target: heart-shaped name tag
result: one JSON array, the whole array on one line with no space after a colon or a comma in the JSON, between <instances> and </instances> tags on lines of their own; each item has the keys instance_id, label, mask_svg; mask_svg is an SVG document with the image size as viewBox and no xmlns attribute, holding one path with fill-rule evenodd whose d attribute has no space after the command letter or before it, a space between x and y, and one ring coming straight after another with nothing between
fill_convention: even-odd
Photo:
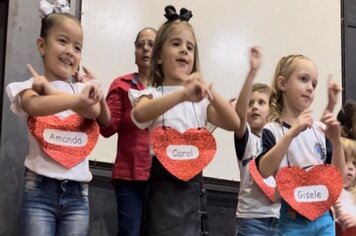
<instances>
[{"instance_id":1,"label":"heart-shaped name tag","mask_svg":"<svg viewBox=\"0 0 356 236\"><path fill-rule=\"evenodd\" d=\"M199 173L208 165L215 155L216 151L216 143L212 134L205 129L189 129L183 133L183 134L172 128L168 127L157 127L151 132L150 137L152 148L157 158L164 167L174 176L184 181L188 181Z\"/></svg>"},{"instance_id":2,"label":"heart-shaped name tag","mask_svg":"<svg viewBox=\"0 0 356 236\"><path fill-rule=\"evenodd\" d=\"M255 159L254 159L250 161L249 164L250 173L254 181L268 198L273 202L275 202L275 198L276 184L275 180L273 176L271 176L265 179L263 178L257 169L256 163Z\"/></svg>"},{"instance_id":3,"label":"heart-shaped name tag","mask_svg":"<svg viewBox=\"0 0 356 236\"><path fill-rule=\"evenodd\" d=\"M308 171L296 166L280 168L276 176L277 188L282 198L296 211L310 220L314 220L320 216L332 206L338 198L342 190L343 184L342 176L335 166L331 165L317 165Z\"/></svg>"},{"instance_id":4,"label":"heart-shaped name tag","mask_svg":"<svg viewBox=\"0 0 356 236\"><path fill-rule=\"evenodd\" d=\"M74 114L62 119L61 119L54 115L49 116L31 117L28 118L28 128L39 144L44 152L54 160L66 168L70 168L78 164L86 158L90 154L98 140L99 132L99 128L96 121L94 120L85 119L76 114Z\"/></svg>"}]
</instances>

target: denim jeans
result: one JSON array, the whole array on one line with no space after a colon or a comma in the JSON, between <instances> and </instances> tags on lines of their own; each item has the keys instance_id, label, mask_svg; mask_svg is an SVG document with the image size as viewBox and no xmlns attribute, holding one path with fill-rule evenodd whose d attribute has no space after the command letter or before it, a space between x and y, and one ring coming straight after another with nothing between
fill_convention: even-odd
<instances>
[{"instance_id":1,"label":"denim jeans","mask_svg":"<svg viewBox=\"0 0 356 236\"><path fill-rule=\"evenodd\" d=\"M118 222L118 229L117 236L139 236L140 234L142 213L147 183L147 181L134 181L116 180L112 180L115 188L117 204Z\"/></svg>"},{"instance_id":2,"label":"denim jeans","mask_svg":"<svg viewBox=\"0 0 356 236\"><path fill-rule=\"evenodd\" d=\"M288 213L290 206L286 202L282 200L281 204L280 215L279 232L281 236L335 236L335 223L332 216L330 211L327 210L326 212L313 221L310 220L297 213L293 214L293 217L290 217L291 213Z\"/></svg>"},{"instance_id":3,"label":"denim jeans","mask_svg":"<svg viewBox=\"0 0 356 236\"><path fill-rule=\"evenodd\" d=\"M270 217L271 218L238 218L236 224L235 236L278 236L278 220L279 219Z\"/></svg>"},{"instance_id":4,"label":"denim jeans","mask_svg":"<svg viewBox=\"0 0 356 236\"><path fill-rule=\"evenodd\" d=\"M25 183L20 218L21 235L26 236L53 236L88 235L89 223L89 212L88 189L88 184L74 181L52 179L36 174L30 170L26 170L25 175Z\"/></svg>"}]
</instances>

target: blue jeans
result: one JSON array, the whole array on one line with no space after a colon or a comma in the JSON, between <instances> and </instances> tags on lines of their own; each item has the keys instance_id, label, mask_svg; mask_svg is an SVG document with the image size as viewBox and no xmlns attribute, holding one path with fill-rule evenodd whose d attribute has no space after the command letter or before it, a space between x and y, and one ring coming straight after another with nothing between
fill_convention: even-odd
<instances>
[{"instance_id":1,"label":"blue jeans","mask_svg":"<svg viewBox=\"0 0 356 236\"><path fill-rule=\"evenodd\" d=\"M237 218L236 221L236 225L235 236L278 236L278 220L279 219L270 217L271 218Z\"/></svg>"},{"instance_id":2,"label":"blue jeans","mask_svg":"<svg viewBox=\"0 0 356 236\"><path fill-rule=\"evenodd\" d=\"M27 169L25 175L25 184L21 209L20 224L21 235L26 236L53 236L88 235L89 223L89 212L88 189L88 184L74 181L62 180L62 181L45 177L37 174Z\"/></svg>"},{"instance_id":3,"label":"blue jeans","mask_svg":"<svg viewBox=\"0 0 356 236\"><path fill-rule=\"evenodd\" d=\"M147 183L147 181L134 181L116 180L112 180L115 188L117 204L118 222L118 229L117 236L139 236L140 234L142 213Z\"/></svg>"},{"instance_id":4,"label":"blue jeans","mask_svg":"<svg viewBox=\"0 0 356 236\"><path fill-rule=\"evenodd\" d=\"M281 236L335 236L335 223L332 216L330 211L328 210L322 215L313 221L311 221L303 216L297 213L294 214L288 213L290 206L286 202L282 200L281 204L279 226L279 231Z\"/></svg>"}]
</instances>

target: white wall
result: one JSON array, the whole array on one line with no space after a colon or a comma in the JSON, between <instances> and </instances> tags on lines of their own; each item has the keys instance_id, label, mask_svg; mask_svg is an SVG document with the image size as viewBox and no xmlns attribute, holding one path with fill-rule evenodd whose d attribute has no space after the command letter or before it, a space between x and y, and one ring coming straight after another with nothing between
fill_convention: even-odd
<instances>
[{"instance_id":1,"label":"white wall","mask_svg":"<svg viewBox=\"0 0 356 236\"><path fill-rule=\"evenodd\" d=\"M170 3L178 9L185 7L193 11L193 17L190 22L195 28L200 54L201 67L204 78L208 81L213 82L215 88L227 99L237 95L242 85L248 69L248 47L255 45L261 46L264 56L264 61L255 81L270 84L277 61L283 56L293 53L307 55L315 62L319 70L319 83L313 107L315 118L319 118L327 100L326 90L327 86L326 78L328 73L332 73L335 80L341 82L341 43L340 0L271 0L267 1L255 0L173 0L169 1L159 0L83 0L82 16L85 38L82 64L93 70L101 81L106 92L114 77L137 70L134 61L134 42L137 31L146 26L157 28L164 22L164 7ZM204 176L215 177L231 180L239 180L239 173L233 145L233 134L220 130L215 130L215 134L218 145L217 155L210 165L204 171ZM116 154L116 137L108 139L101 138L98 145L94 151L92 159L107 162L113 162Z\"/></svg>"}]
</instances>

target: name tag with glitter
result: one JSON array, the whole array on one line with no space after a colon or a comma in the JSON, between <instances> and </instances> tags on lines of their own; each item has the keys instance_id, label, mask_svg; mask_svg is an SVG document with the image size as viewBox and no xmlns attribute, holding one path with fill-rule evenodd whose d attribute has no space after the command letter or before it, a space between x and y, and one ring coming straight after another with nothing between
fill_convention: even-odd
<instances>
[{"instance_id":1,"label":"name tag with glitter","mask_svg":"<svg viewBox=\"0 0 356 236\"><path fill-rule=\"evenodd\" d=\"M184 181L188 181L198 174L208 165L215 155L216 151L216 144L215 139L211 133L204 128L196 129L189 129L183 133L169 127L156 127L150 134L151 145L155 155L160 162L165 168L166 170L179 179Z\"/></svg>"},{"instance_id":2,"label":"name tag with glitter","mask_svg":"<svg viewBox=\"0 0 356 236\"><path fill-rule=\"evenodd\" d=\"M87 157L88 157L97 142L99 135L99 127L96 121L94 120L85 119L76 114L74 114L62 119L61 119L54 115L50 116L33 117L29 117L27 122L29 130L36 140L43 151L51 158L61 165L67 168L71 168L82 162Z\"/></svg>"}]
</instances>

